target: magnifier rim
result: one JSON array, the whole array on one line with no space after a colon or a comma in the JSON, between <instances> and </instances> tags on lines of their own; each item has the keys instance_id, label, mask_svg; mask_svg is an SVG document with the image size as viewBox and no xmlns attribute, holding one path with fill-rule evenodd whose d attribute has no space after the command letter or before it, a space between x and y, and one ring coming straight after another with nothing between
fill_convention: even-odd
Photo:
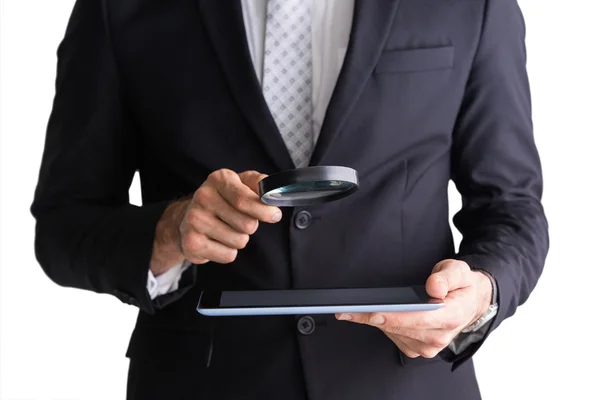
<instances>
[{"instance_id":1,"label":"magnifier rim","mask_svg":"<svg viewBox=\"0 0 600 400\"><path fill-rule=\"evenodd\" d=\"M259 182L259 191L261 199L264 203L276 206L301 206L321 204L343 198L355 192L358 188L358 176L356 170L348 167L338 166L313 166L283 171L269 176ZM269 198L267 194L286 186L316 181L340 181L350 185L346 190L342 190L326 196L306 199L277 199Z\"/></svg>"}]
</instances>

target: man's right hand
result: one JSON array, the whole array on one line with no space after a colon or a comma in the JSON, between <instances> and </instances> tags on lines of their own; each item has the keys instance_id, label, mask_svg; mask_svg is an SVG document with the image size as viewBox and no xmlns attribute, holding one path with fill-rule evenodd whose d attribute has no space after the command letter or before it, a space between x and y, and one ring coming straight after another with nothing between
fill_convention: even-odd
<instances>
[{"instance_id":1,"label":"man's right hand","mask_svg":"<svg viewBox=\"0 0 600 400\"><path fill-rule=\"evenodd\" d=\"M254 171L247 171L239 174L227 169L214 171L194 194L192 199L175 202L166 209L157 226L150 268L155 277L186 259L194 264L202 264L211 261L224 264L233 262L237 256L238 251L246 246L251 235L257 231L260 222L275 223L281 221L282 213L278 208L262 203L258 195L258 182L267 176Z\"/></svg>"}]
</instances>

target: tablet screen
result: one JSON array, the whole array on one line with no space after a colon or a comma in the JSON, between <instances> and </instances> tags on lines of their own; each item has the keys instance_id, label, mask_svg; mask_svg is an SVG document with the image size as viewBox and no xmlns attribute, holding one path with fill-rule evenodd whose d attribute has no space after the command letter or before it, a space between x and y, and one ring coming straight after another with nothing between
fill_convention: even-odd
<instances>
[{"instance_id":1,"label":"tablet screen","mask_svg":"<svg viewBox=\"0 0 600 400\"><path fill-rule=\"evenodd\" d=\"M429 303L423 287L397 287L395 288L371 288L349 289L325 289L303 290L270 290L248 291L207 291L202 294L201 307L208 308L234 308L267 307L297 307L351 305L376 305L399 304L416 304Z\"/></svg>"}]
</instances>

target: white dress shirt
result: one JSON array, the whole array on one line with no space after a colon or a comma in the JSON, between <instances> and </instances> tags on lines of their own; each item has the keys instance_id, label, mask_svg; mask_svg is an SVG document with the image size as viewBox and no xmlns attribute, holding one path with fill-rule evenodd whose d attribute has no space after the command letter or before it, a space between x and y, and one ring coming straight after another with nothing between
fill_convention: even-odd
<instances>
[{"instance_id":1,"label":"white dress shirt","mask_svg":"<svg viewBox=\"0 0 600 400\"><path fill-rule=\"evenodd\" d=\"M314 2L312 24L312 58L313 64L312 86L313 124L314 140L317 141L327 108L337 81L345 56L349 41L354 9L354 0L305 0ZM258 80L262 83L262 77L267 0L241 0L242 9L248 45L253 64ZM190 262L184 262L175 266L167 272L156 277L149 271L147 289L152 299L164 294L177 290L182 273L190 266Z\"/></svg>"}]
</instances>

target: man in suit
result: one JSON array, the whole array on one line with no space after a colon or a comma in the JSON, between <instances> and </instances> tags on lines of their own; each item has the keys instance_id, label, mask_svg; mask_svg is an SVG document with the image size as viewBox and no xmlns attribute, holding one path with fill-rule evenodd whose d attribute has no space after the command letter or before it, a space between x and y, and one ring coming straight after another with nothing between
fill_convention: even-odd
<instances>
[{"instance_id":1,"label":"man in suit","mask_svg":"<svg viewBox=\"0 0 600 400\"><path fill-rule=\"evenodd\" d=\"M127 354L130 359L128 399L475 399L480 397L471 358L487 337L527 299L540 277L548 248L547 223L541 203L542 173L533 135L522 15L515 0L429 1L399 0L209 0L165 1L78 0L59 50L56 93L32 212L36 219L36 255L46 274L58 284L112 295L141 309ZM425 284L430 295L445 301L446 307L434 312L208 318L196 313L195 306L202 288L229 289L384 287ZM256 185L266 174L311 165L344 165L358 170L361 189L348 198L324 205L280 209L259 202ZM464 236L456 253L449 224L447 189L453 179L464 201L453 221ZM143 206L130 205L127 192L135 171L140 171Z\"/></svg>"}]
</instances>

